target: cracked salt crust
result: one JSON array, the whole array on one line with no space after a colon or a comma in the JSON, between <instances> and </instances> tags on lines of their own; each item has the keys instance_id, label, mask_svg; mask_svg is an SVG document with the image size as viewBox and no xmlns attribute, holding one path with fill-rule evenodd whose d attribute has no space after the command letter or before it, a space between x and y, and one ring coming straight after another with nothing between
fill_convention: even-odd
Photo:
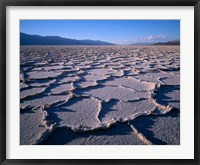
<instances>
[{"instance_id":1,"label":"cracked salt crust","mask_svg":"<svg viewBox=\"0 0 200 165\"><path fill-rule=\"evenodd\" d=\"M149 114L153 115L165 114L175 108L180 110L180 62L179 47L175 46L136 47L128 46L109 46L105 47L93 46L89 47L81 46L75 47L65 46L37 47L31 46L21 47L20 62L20 88L21 92L20 109L20 120L22 127L20 127L21 135L20 133L21 144L43 144L58 126L69 129L73 131L86 131L100 129L105 129L110 130L111 125L117 125L118 122L124 122L129 120L133 120L139 116L144 115L148 118ZM146 134L140 134L140 130L136 129L133 125L128 127L136 132L131 135L135 137L134 143L138 144L147 143L151 144ZM40 118L46 114L45 120L42 123ZM74 144L82 143L83 142L75 139ZM132 144L133 141L126 141L125 144ZM91 144L86 139L85 144ZM44 127L37 126L43 123ZM115 136L120 138L120 134Z\"/></svg>"}]
</instances>

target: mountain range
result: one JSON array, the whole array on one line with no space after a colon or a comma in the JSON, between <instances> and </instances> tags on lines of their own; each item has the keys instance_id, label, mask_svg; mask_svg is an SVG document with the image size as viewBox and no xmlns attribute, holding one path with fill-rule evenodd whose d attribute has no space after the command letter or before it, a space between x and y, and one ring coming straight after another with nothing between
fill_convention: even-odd
<instances>
[{"instance_id":1,"label":"mountain range","mask_svg":"<svg viewBox=\"0 0 200 165\"><path fill-rule=\"evenodd\" d=\"M141 42L143 43L140 42L132 44L129 45L147 45L145 46L152 45L159 45L157 46L162 45L180 45L180 40L171 40L173 41L161 42Z\"/></svg>"},{"instance_id":2,"label":"mountain range","mask_svg":"<svg viewBox=\"0 0 200 165\"><path fill-rule=\"evenodd\" d=\"M57 36L47 36L33 35L22 33L20 33L20 45L115 45L115 44L107 42L96 40L81 40L65 38Z\"/></svg>"},{"instance_id":3,"label":"mountain range","mask_svg":"<svg viewBox=\"0 0 200 165\"><path fill-rule=\"evenodd\" d=\"M180 45L180 40L173 40L175 41L162 42L154 43L154 45Z\"/></svg>"},{"instance_id":4,"label":"mountain range","mask_svg":"<svg viewBox=\"0 0 200 165\"><path fill-rule=\"evenodd\" d=\"M103 41L97 40L89 40L91 39L85 40L81 40L66 38L61 37L57 36L48 36L32 35L24 33L20 33L20 45L117 45L115 44ZM174 40L174 41L151 43L140 43L128 44L131 45L180 45L180 40Z\"/></svg>"}]
</instances>

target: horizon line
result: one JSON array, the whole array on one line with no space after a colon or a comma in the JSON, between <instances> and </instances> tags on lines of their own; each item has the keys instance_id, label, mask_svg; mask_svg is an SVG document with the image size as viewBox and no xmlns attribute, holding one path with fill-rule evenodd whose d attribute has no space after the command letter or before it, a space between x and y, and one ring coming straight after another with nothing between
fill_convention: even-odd
<instances>
[{"instance_id":1,"label":"horizon line","mask_svg":"<svg viewBox=\"0 0 200 165\"><path fill-rule=\"evenodd\" d=\"M169 42L178 41L180 42L180 39L169 40L165 41L156 41L138 42L126 44L122 44L114 43L108 41L104 41L97 39L93 40L95 39L91 39L87 38L83 39L69 38L57 35L45 35L35 34L31 34L19 31L21 32L19 33L22 33L28 35L34 36L49 37L59 37L64 39L68 39L80 41L88 40L95 41L106 42L114 45L111 46L138 46L151 45L153 46L154 44L161 43L165 43ZM90 46L94 46L96 45L91 45L87 44L86 45ZM104 45L98 45L97 43L96 47L97 45L100 46L106 46ZM35 45L31 45L29 46L33 46ZM70 45L68 46L72 46L74 45ZM75 45L73 46L77 46L79 45ZM67 46L66 43L65 46ZM58 45L53 45L56 46ZM110 45L105 45L108 46ZM24 44L23 46L25 46ZM50 44L49 46L51 46ZM84 44L83 46L85 46Z\"/></svg>"}]
</instances>

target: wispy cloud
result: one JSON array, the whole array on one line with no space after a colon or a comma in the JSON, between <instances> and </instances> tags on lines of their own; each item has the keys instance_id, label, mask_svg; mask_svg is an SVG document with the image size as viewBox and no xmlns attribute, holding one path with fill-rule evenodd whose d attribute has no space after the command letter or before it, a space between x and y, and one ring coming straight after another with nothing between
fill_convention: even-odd
<instances>
[{"instance_id":1,"label":"wispy cloud","mask_svg":"<svg viewBox=\"0 0 200 165\"><path fill-rule=\"evenodd\" d=\"M142 43L146 43L150 42L148 43L160 42L164 42L168 41L175 40L175 38L169 37L165 35L160 34L158 35L151 35L143 37L138 38L128 39L122 40L117 43L122 44L127 44Z\"/></svg>"},{"instance_id":2,"label":"wispy cloud","mask_svg":"<svg viewBox=\"0 0 200 165\"><path fill-rule=\"evenodd\" d=\"M157 41L161 42L162 41L167 41L171 39L173 39L169 37L164 35L151 35L146 37L140 38L139 37L139 41L155 42Z\"/></svg>"}]
</instances>

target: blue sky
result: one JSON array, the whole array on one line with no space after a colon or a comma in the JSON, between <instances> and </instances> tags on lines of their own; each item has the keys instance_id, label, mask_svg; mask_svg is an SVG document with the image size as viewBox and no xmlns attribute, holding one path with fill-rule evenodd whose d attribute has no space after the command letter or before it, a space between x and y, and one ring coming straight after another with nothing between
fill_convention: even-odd
<instances>
[{"instance_id":1,"label":"blue sky","mask_svg":"<svg viewBox=\"0 0 200 165\"><path fill-rule=\"evenodd\" d=\"M144 43L149 42L161 42L173 40L180 39L180 20L20 20L20 32L31 34L35 34L45 36L58 36L66 38L79 39L88 39L105 41L118 44Z\"/></svg>"}]
</instances>

